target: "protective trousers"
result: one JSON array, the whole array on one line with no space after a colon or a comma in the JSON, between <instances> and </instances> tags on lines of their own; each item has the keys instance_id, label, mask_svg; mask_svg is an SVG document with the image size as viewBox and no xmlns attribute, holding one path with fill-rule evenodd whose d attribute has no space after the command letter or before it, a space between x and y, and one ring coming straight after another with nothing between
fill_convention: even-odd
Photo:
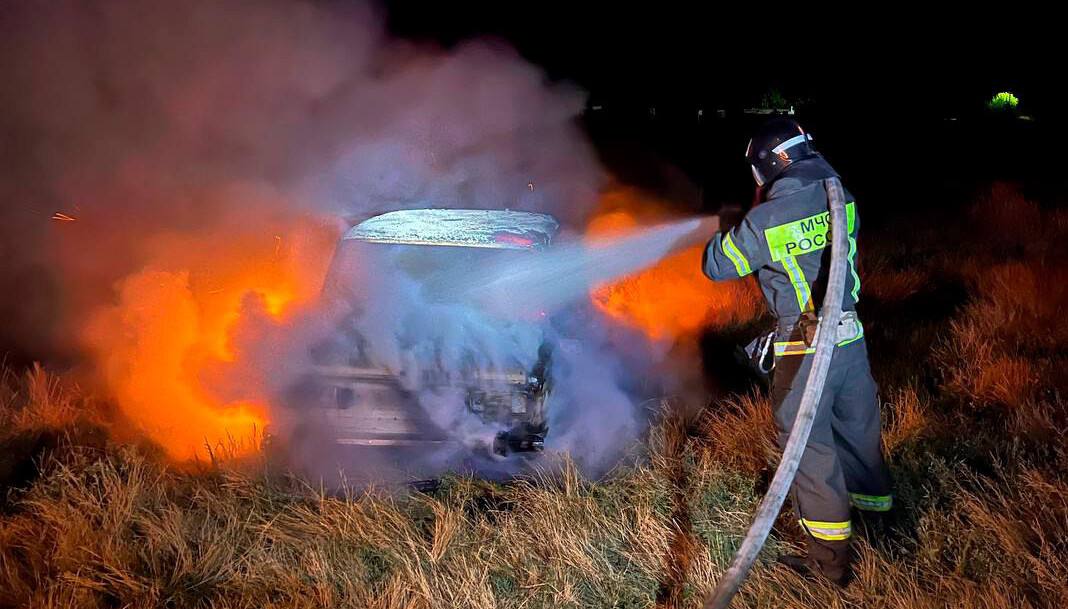
<instances>
[{"instance_id":1,"label":"protective trousers","mask_svg":"<svg viewBox=\"0 0 1068 609\"><path fill-rule=\"evenodd\" d=\"M810 435L791 490L794 505L809 542L809 560L815 562L828 577L838 579L849 569L851 558L849 546L852 531L849 507L880 512L890 510L892 503L889 477L881 448L880 416L877 387L871 375L865 342L862 338L844 346L836 347ZM772 379L771 398L780 447L784 447L796 416L811 365L812 355L801 353L777 356Z\"/></svg>"}]
</instances>

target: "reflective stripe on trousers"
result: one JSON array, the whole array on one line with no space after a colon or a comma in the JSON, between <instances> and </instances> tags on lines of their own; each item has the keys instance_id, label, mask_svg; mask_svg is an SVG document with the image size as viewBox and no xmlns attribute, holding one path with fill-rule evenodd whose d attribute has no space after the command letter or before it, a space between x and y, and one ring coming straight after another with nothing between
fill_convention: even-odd
<instances>
[{"instance_id":1,"label":"reflective stripe on trousers","mask_svg":"<svg viewBox=\"0 0 1068 609\"><path fill-rule=\"evenodd\" d=\"M850 492L851 505L859 510L881 512L889 511L892 507L892 495L877 496L860 494Z\"/></svg>"},{"instance_id":2,"label":"reflective stripe on trousers","mask_svg":"<svg viewBox=\"0 0 1068 609\"><path fill-rule=\"evenodd\" d=\"M837 541L849 539L851 535L851 521L832 522L811 520L803 518L799 520L802 527L813 537L827 541Z\"/></svg>"}]
</instances>

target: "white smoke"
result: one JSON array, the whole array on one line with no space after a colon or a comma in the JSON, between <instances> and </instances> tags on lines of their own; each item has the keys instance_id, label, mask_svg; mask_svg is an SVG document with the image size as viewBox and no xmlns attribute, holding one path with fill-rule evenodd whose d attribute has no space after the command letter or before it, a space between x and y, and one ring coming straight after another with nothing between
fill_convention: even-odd
<instances>
[{"instance_id":1,"label":"white smoke","mask_svg":"<svg viewBox=\"0 0 1068 609\"><path fill-rule=\"evenodd\" d=\"M645 395L634 381L643 366L626 366L613 327L592 310L588 295L594 286L648 266L674 250L691 244L697 221L686 221L653 228L607 242L590 242L567 236L542 252L359 243L339 253L340 292L351 295L356 311L352 328L370 358L364 365L391 370L437 426L461 443L460 452L491 445L496 434L509 428L484 422L466 407L466 383L443 386L437 380L447 375L475 371L532 373L544 346L550 347L547 448L554 453L568 455L590 473L602 472L637 439L644 418L635 406ZM629 353L652 356L647 344L630 343ZM352 353L357 345L348 344L341 353ZM489 464L507 470L506 464Z\"/></svg>"}]
</instances>

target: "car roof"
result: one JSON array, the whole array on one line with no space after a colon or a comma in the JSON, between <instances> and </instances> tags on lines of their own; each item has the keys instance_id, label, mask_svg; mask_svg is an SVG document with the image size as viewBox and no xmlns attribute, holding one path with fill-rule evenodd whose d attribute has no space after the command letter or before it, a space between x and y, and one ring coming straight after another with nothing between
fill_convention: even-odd
<instances>
[{"instance_id":1,"label":"car roof","mask_svg":"<svg viewBox=\"0 0 1068 609\"><path fill-rule=\"evenodd\" d=\"M343 239L377 243L507 249L533 249L548 246L560 226L553 216L541 213L505 210L449 209L413 209L388 212L366 219L350 229Z\"/></svg>"}]
</instances>

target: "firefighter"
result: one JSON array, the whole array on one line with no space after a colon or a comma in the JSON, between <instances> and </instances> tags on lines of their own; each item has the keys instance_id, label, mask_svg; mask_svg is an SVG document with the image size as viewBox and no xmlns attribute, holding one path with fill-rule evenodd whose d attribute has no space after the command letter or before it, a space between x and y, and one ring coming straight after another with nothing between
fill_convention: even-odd
<instances>
[{"instance_id":1,"label":"firefighter","mask_svg":"<svg viewBox=\"0 0 1068 609\"><path fill-rule=\"evenodd\" d=\"M813 147L812 139L795 120L774 117L751 138L746 154L757 186L757 205L732 229L715 234L705 248L702 271L712 280L736 279L754 273L776 322L775 330L752 348L766 370L771 367L771 396L779 446L784 447L795 418L811 364L817 316L829 270L830 248L828 199L822 181L838 174ZM866 512L887 512L892 506L889 476L881 450L878 392L870 371L863 328L855 308L861 288L856 268L858 211L851 195L846 191L848 235L847 278L841 317L837 322L836 347L811 432L790 493L807 541L807 557L787 556L781 561L799 571L820 573L841 586L851 579L851 507Z\"/></svg>"}]
</instances>

